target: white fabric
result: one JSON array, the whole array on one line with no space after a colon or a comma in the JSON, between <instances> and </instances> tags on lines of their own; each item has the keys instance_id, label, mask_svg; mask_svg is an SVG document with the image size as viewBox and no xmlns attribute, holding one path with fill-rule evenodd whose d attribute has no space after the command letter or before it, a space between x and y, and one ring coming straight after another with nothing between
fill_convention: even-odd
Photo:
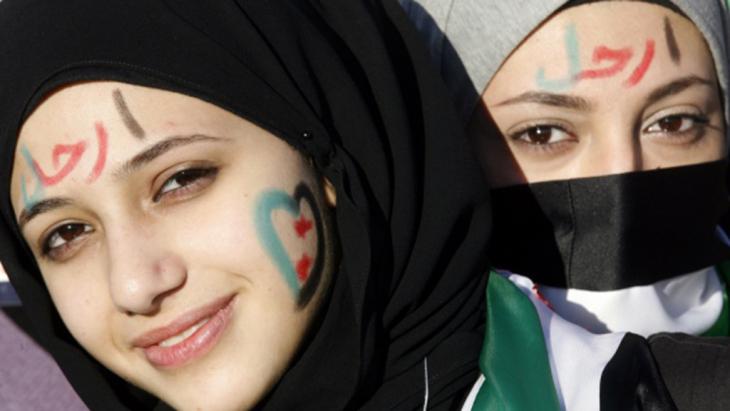
<instances>
[{"instance_id":1,"label":"white fabric","mask_svg":"<svg viewBox=\"0 0 730 411\"><path fill-rule=\"evenodd\" d=\"M425 411L428 409L429 395L429 376L428 367L427 356L424 360L424 398L423 411Z\"/></svg>"},{"instance_id":2,"label":"white fabric","mask_svg":"<svg viewBox=\"0 0 730 411\"><path fill-rule=\"evenodd\" d=\"M9 282L9 279L4 269L0 263L0 282Z\"/></svg>"},{"instance_id":3,"label":"white fabric","mask_svg":"<svg viewBox=\"0 0 730 411\"><path fill-rule=\"evenodd\" d=\"M485 378L483 374L480 374L477 380L472 387L468 395L462 408L462 411L472 411L472 408L476 400L478 393L485 381Z\"/></svg>"},{"instance_id":4,"label":"white fabric","mask_svg":"<svg viewBox=\"0 0 730 411\"><path fill-rule=\"evenodd\" d=\"M587 411L600 409L600 382L602 373L606 365L615 354L625 334L624 332L601 334L593 334L581 327L571 323L562 318L540 301L533 290L533 282L526 277L509 273L502 273L530 298L538 313L547 350L554 382L560 403L561 409L568 411Z\"/></svg>"},{"instance_id":5,"label":"white fabric","mask_svg":"<svg viewBox=\"0 0 730 411\"><path fill-rule=\"evenodd\" d=\"M592 291L539 286L540 291L551 304L553 309L562 317L594 333L601 333L622 331L635 333L645 337L658 332L680 332L697 335L706 331L716 322L723 308L723 284L714 268L710 267L702 270L649 285L609 291Z\"/></svg>"}]
</instances>

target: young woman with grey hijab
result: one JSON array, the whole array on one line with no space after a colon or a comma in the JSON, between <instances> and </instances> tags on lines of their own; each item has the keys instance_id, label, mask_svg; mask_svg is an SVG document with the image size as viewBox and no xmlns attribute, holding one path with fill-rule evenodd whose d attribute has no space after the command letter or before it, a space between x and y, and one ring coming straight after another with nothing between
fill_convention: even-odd
<instances>
[{"instance_id":1,"label":"young woman with grey hijab","mask_svg":"<svg viewBox=\"0 0 730 411\"><path fill-rule=\"evenodd\" d=\"M729 118L728 3L717 0L590 1L541 0L514 2L482 0L401 0L402 5L424 36L476 148L493 194L494 228L489 253L493 268L487 292L487 328L480 363L482 375L464 408L478 410L612 410L645 409L717 410L730 407L730 348L727 292L729 241L719 224L728 207L726 172Z\"/></svg>"}]
</instances>

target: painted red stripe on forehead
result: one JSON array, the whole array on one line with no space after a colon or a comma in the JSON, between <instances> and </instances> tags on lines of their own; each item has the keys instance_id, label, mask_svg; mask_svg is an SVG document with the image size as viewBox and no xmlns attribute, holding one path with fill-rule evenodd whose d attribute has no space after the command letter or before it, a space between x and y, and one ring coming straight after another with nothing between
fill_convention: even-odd
<instances>
[{"instance_id":1,"label":"painted red stripe on forehead","mask_svg":"<svg viewBox=\"0 0 730 411\"><path fill-rule=\"evenodd\" d=\"M52 186L57 184L63 180L77 165L83 155L86 148L84 140L77 143L69 145L58 145L54 146L52 156L53 163L56 168L58 168L60 156L65 154L69 155L68 161L64 165L55 175L47 175L34 158L33 163L33 167L36 174L44 187Z\"/></svg>"},{"instance_id":2,"label":"painted red stripe on forehead","mask_svg":"<svg viewBox=\"0 0 730 411\"><path fill-rule=\"evenodd\" d=\"M98 155L94 166L86 181L90 183L94 182L99 177L105 166L108 148L108 133L101 122L96 122L95 127L97 136L98 148Z\"/></svg>"},{"instance_id":3,"label":"painted red stripe on forehead","mask_svg":"<svg viewBox=\"0 0 730 411\"><path fill-rule=\"evenodd\" d=\"M626 83L629 87L637 85L641 81L648 70L654 57L655 53L655 44L653 39L649 39L646 43L646 47L644 55L641 62L634 71L629 79L627 79Z\"/></svg>"}]
</instances>

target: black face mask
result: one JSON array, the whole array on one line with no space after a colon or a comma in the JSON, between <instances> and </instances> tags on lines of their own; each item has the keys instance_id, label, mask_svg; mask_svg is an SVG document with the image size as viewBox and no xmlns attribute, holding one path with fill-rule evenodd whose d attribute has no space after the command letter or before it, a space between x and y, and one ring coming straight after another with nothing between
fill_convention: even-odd
<instances>
[{"instance_id":1,"label":"black face mask","mask_svg":"<svg viewBox=\"0 0 730 411\"><path fill-rule=\"evenodd\" d=\"M730 249L717 225L729 207L725 176L727 164L724 160L703 164L606 176L546 182L502 188L493 190L494 228L490 250L493 266L527 276L537 283L551 286L592 290L612 290L652 283L713 265L730 258Z\"/></svg>"}]
</instances>

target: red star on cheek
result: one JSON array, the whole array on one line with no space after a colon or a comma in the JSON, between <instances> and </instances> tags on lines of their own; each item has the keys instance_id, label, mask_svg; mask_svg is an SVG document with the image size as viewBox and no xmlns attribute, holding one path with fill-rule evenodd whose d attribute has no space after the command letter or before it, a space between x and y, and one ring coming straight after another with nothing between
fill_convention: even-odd
<instances>
[{"instance_id":1,"label":"red star on cheek","mask_svg":"<svg viewBox=\"0 0 730 411\"><path fill-rule=\"evenodd\" d=\"M313 221L306 219L303 215L294 222L294 228L297 233L298 237L303 238L305 237L308 231L312 229L313 225Z\"/></svg>"},{"instance_id":2,"label":"red star on cheek","mask_svg":"<svg viewBox=\"0 0 730 411\"><path fill-rule=\"evenodd\" d=\"M312 263L312 259L305 252L297 263L296 266L296 270L298 278L301 282L305 282L308 277L309 273Z\"/></svg>"}]
</instances>

